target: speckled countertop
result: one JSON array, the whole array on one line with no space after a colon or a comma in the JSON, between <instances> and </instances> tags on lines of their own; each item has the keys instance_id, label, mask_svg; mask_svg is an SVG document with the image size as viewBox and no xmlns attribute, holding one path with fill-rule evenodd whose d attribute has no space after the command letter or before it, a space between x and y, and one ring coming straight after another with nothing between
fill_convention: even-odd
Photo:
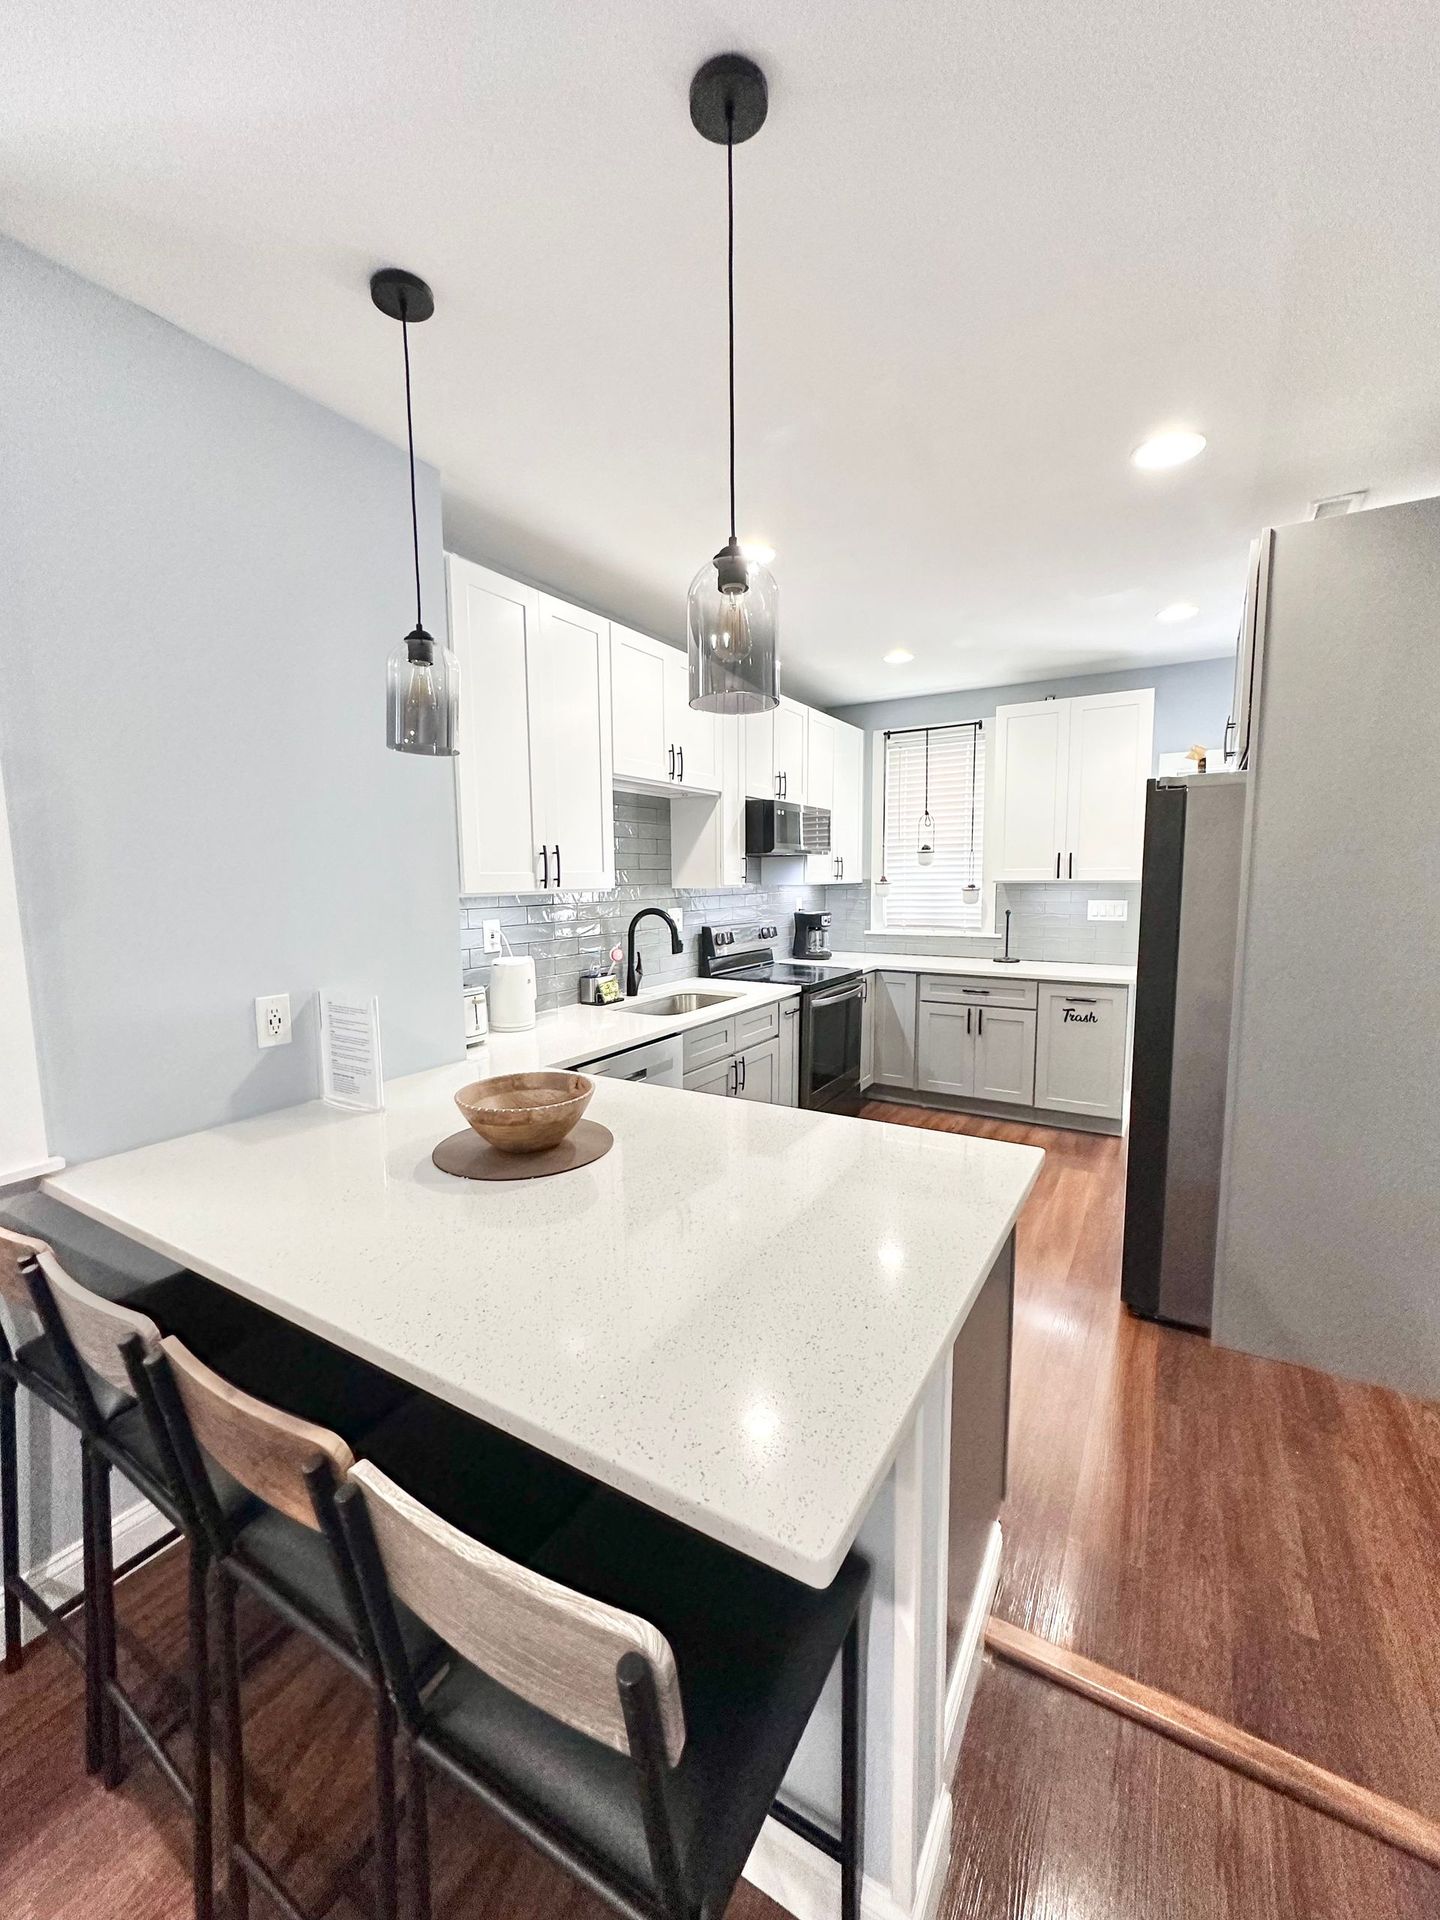
<instances>
[{"instance_id":1,"label":"speckled countertop","mask_svg":"<svg viewBox=\"0 0 1440 1920\"><path fill-rule=\"evenodd\" d=\"M832 964L851 966L869 971L894 971L1064 982L1133 987L1136 979L1136 966L1077 961L1020 960L1010 964L983 957L904 953L836 951L832 956Z\"/></svg>"},{"instance_id":2,"label":"speckled countertop","mask_svg":"<svg viewBox=\"0 0 1440 1920\"><path fill-rule=\"evenodd\" d=\"M927 1378L958 1333L1036 1178L1043 1155L1032 1147L600 1080L589 1113L613 1129L616 1145L600 1162L555 1178L501 1185L454 1180L432 1167L431 1147L458 1124L451 1094L475 1073L470 1061L388 1083L386 1112L356 1116L314 1102L68 1169L44 1182L56 1197L758 1559L817 1586L831 1579L896 1451Z\"/></svg>"},{"instance_id":3,"label":"speckled countertop","mask_svg":"<svg viewBox=\"0 0 1440 1920\"><path fill-rule=\"evenodd\" d=\"M722 982L696 976L666 981L644 991L635 999L608 1006L574 1004L539 1015L534 1028L517 1032L492 1031L486 1040L468 1049L476 1076L574 1066L725 1019L734 1012L795 998L797 988ZM640 1013L633 1009L687 990L725 996L723 1002L688 1014L661 1015Z\"/></svg>"}]
</instances>

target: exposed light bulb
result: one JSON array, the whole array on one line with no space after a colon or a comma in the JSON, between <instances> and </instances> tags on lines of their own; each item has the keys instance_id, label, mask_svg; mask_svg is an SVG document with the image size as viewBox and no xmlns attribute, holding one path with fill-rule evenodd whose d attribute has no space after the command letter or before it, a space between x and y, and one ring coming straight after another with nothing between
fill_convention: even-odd
<instances>
[{"instance_id":1,"label":"exposed light bulb","mask_svg":"<svg viewBox=\"0 0 1440 1920\"><path fill-rule=\"evenodd\" d=\"M935 852L935 823L928 811L922 815L919 825L917 853L918 864L927 865L933 863Z\"/></svg>"}]
</instances>

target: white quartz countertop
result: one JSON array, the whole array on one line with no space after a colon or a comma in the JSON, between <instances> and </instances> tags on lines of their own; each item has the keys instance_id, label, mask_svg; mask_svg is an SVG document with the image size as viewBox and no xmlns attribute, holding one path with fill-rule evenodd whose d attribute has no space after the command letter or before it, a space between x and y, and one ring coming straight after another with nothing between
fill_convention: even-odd
<instances>
[{"instance_id":1,"label":"white quartz countertop","mask_svg":"<svg viewBox=\"0 0 1440 1920\"><path fill-rule=\"evenodd\" d=\"M314 1102L67 1169L44 1182L56 1197L721 1541L816 1586L833 1577L897 1449L928 1376L955 1339L1036 1178L1043 1156L1036 1148L609 1080L598 1081L589 1116L612 1128L616 1144L602 1160L555 1178L500 1184L463 1182L433 1168L431 1147L458 1126L452 1092L474 1076L474 1059L389 1083L384 1113L350 1114Z\"/></svg>"},{"instance_id":2,"label":"white quartz countertop","mask_svg":"<svg viewBox=\"0 0 1440 1920\"><path fill-rule=\"evenodd\" d=\"M486 1040L469 1048L476 1076L573 1066L725 1019L735 1012L795 998L796 986L773 986L710 980L696 976L653 984L634 999L609 1006L573 1004L538 1016L535 1028L518 1032L492 1032ZM634 1008L687 990L724 995L724 1002L687 1014L658 1015L635 1012Z\"/></svg>"},{"instance_id":3,"label":"white quartz countertop","mask_svg":"<svg viewBox=\"0 0 1440 1920\"><path fill-rule=\"evenodd\" d=\"M1008 965L983 957L906 953L834 952L831 962L872 971L905 971L943 974L1123 986L1133 986L1136 978L1135 966L1086 962L1023 960Z\"/></svg>"}]
</instances>

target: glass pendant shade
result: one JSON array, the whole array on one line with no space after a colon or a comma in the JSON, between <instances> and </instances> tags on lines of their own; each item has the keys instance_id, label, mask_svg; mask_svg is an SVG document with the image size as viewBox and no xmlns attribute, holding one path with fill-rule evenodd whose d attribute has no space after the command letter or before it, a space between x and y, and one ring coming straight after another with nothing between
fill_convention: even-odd
<instances>
[{"instance_id":1,"label":"glass pendant shade","mask_svg":"<svg viewBox=\"0 0 1440 1920\"><path fill-rule=\"evenodd\" d=\"M418 626L390 655L387 676L387 744L392 750L421 755L444 756L456 753L459 692L459 668L455 655Z\"/></svg>"},{"instance_id":2,"label":"glass pendant shade","mask_svg":"<svg viewBox=\"0 0 1440 1920\"><path fill-rule=\"evenodd\" d=\"M755 562L744 562L745 588L723 591L724 550L699 570L689 589L688 621L689 705L701 711L734 715L752 714L776 708L779 699L777 645L778 617L778 587L769 570Z\"/></svg>"}]
</instances>

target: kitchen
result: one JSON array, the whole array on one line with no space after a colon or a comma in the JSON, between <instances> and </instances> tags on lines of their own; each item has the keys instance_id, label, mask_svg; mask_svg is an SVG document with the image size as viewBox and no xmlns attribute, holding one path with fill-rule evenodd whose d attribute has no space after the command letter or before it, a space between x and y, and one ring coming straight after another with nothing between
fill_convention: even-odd
<instances>
[{"instance_id":1,"label":"kitchen","mask_svg":"<svg viewBox=\"0 0 1440 1920\"><path fill-rule=\"evenodd\" d=\"M214 42L38 21L16 64L1 283L8 474L0 590L0 1291L6 1670L0 1691L0 1901L57 1920L123 1900L150 1913L731 1913L733 1920L991 1920L1083 1906L1118 1914L1426 1913L1440 1860L1433 1677L1434 1128L1434 910L1420 781L1437 690L1429 615L1439 473L1399 423L1429 417L1417 246L1392 168L1420 150L1427 47L1356 48L1333 20L1311 47L1354 140L1326 140L1304 76L1253 60L1244 31L1133 16L1119 55L1074 21L814 20L735 20L767 97L684 18L626 0L606 46L560 9L473 19L287 29L201 10ZM341 1571L328 1625L231 1593L243 1559L183 1445L201 1431L206 1373L237 1419L260 1409L323 1434L337 1485L262 1508L265 1526ZM526 1700L509 1750L438 1761L433 1697L384 1632L410 1594L386 1519L414 1507L486 1603L436 1629L466 1672ZM558 1692L507 1665L524 1633L467 1636L534 1581L606 1616L599 1689L567 1655ZM1290 252L1299 202L1256 181L1350 205L1355 151L1377 225L1369 278L1327 301L1335 256ZM566 1510L539 1541L447 1513L446 1468L492 1458ZM1201 896L1202 814L1229 780L1242 818L1220 894ZM168 1353L176 1279L194 1306L264 1333ZM1140 104L1174 71L1198 83L1173 166ZM80 1343L86 1307L139 1314L142 1358ZM583 1825L624 1762L647 1784L610 1833ZM550 1111L569 1131L519 1157L491 1139ZM1388 141L1377 147L1360 72L1383 65ZM616 1721L616 1648L648 1673ZM405 1423L454 1439L384 1453ZM760 1594L790 1623L769 1641L753 1627Z\"/></svg>"}]
</instances>

